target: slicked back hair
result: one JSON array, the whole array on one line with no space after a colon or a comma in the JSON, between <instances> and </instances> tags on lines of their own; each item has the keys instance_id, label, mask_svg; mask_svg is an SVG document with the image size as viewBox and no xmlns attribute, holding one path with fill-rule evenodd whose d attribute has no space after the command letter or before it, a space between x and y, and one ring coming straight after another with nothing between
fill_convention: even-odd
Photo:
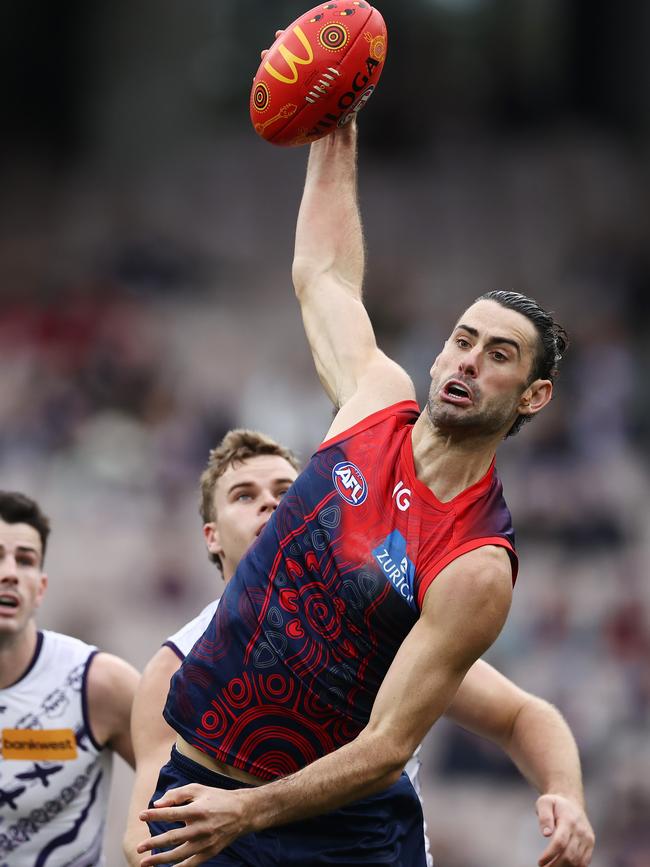
<instances>
[{"instance_id":1,"label":"slicked back hair","mask_svg":"<svg viewBox=\"0 0 650 867\"><path fill-rule=\"evenodd\" d=\"M210 451L208 462L200 478L200 500L199 511L204 524L216 521L216 510L214 504L214 493L217 482L229 467L238 465L251 458L263 455L277 456L286 460L297 472L300 468L299 461L293 452L270 437L260 432L241 428L229 431L216 448ZM221 557L212 553L209 558L221 568Z\"/></svg>"},{"instance_id":2,"label":"slicked back hair","mask_svg":"<svg viewBox=\"0 0 650 867\"><path fill-rule=\"evenodd\" d=\"M41 567L44 560L47 542L50 531L50 521L41 510L39 505L31 498L19 492L0 490L0 518L8 524L25 524L31 526L38 532L42 544Z\"/></svg>"},{"instance_id":3,"label":"slicked back hair","mask_svg":"<svg viewBox=\"0 0 650 867\"><path fill-rule=\"evenodd\" d=\"M492 290L480 296L476 301L491 300L506 308L511 309L525 316L535 327L538 337L538 345L529 380L530 384L537 379L546 379L554 382L559 372L559 365L569 345L568 336L564 328L555 321L552 314L544 309L534 300L518 292L502 290ZM517 433L524 424L533 418L529 415L519 415L506 436L511 436Z\"/></svg>"}]
</instances>

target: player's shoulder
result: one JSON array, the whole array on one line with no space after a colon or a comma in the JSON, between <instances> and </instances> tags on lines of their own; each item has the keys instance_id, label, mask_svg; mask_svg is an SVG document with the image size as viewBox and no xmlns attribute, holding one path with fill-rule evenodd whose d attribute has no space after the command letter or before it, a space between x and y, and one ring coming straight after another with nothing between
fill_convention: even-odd
<instances>
[{"instance_id":1,"label":"player's shoulder","mask_svg":"<svg viewBox=\"0 0 650 867\"><path fill-rule=\"evenodd\" d=\"M390 437L399 429L412 426L419 416L419 408L414 398L406 397L395 402L381 406L358 418L356 412L347 413L345 407L340 410L319 449L324 449L366 433L375 438Z\"/></svg>"},{"instance_id":2,"label":"player's shoulder","mask_svg":"<svg viewBox=\"0 0 650 867\"><path fill-rule=\"evenodd\" d=\"M49 665L59 664L64 662L72 664L85 661L97 652L97 647L69 634L48 630L40 630L42 641L40 653L41 658Z\"/></svg>"},{"instance_id":3,"label":"player's shoulder","mask_svg":"<svg viewBox=\"0 0 650 867\"><path fill-rule=\"evenodd\" d=\"M167 638L163 645L172 651L182 660L189 652L194 644L204 632L216 612L220 599L218 598L207 604L198 615L184 625L172 635Z\"/></svg>"},{"instance_id":4,"label":"player's shoulder","mask_svg":"<svg viewBox=\"0 0 650 867\"><path fill-rule=\"evenodd\" d=\"M140 675L133 665L117 655L103 651L99 651L93 655L88 668L87 684L88 696L90 700L97 700L110 699L116 690L124 690L132 694L136 688Z\"/></svg>"},{"instance_id":5,"label":"player's shoulder","mask_svg":"<svg viewBox=\"0 0 650 867\"><path fill-rule=\"evenodd\" d=\"M469 593L476 598L484 598L487 602L497 594L504 594L509 597L512 591L512 563L507 548L497 544L484 544L459 555L443 568L431 586L448 584L450 592L458 594Z\"/></svg>"},{"instance_id":6,"label":"player's shoulder","mask_svg":"<svg viewBox=\"0 0 650 867\"><path fill-rule=\"evenodd\" d=\"M356 382L354 391L345 397L325 439L329 440L364 422L386 409L404 402L415 402L415 389L410 376L402 367L380 350L376 348L372 362L367 364L363 375Z\"/></svg>"}]
</instances>

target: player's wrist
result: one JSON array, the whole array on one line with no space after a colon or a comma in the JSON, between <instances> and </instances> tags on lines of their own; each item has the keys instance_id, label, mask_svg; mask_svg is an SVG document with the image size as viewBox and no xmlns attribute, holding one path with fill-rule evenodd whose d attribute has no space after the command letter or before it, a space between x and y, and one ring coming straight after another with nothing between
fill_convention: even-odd
<instances>
[{"instance_id":1,"label":"player's wrist","mask_svg":"<svg viewBox=\"0 0 650 867\"><path fill-rule=\"evenodd\" d=\"M538 800L543 798L560 799L571 803L581 810L585 811L586 807L583 790L578 791L573 789L557 786L559 787L550 787L545 791L541 793Z\"/></svg>"},{"instance_id":2,"label":"player's wrist","mask_svg":"<svg viewBox=\"0 0 650 867\"><path fill-rule=\"evenodd\" d=\"M267 785L262 785L246 789L237 790L235 794L238 796L238 808L242 829L240 834L259 832L273 825L273 799L268 797L265 791Z\"/></svg>"}]
</instances>

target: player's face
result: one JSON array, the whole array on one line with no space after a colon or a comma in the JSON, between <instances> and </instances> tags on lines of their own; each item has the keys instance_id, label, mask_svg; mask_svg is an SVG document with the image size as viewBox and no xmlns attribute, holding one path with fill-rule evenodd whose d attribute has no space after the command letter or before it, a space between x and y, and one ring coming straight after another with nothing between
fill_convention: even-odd
<instances>
[{"instance_id":1,"label":"player's face","mask_svg":"<svg viewBox=\"0 0 650 867\"><path fill-rule=\"evenodd\" d=\"M527 414L536 412L551 399L552 384L545 380L530 381L539 337L534 326L526 317L491 300L482 300L474 304L462 315L431 370L432 379L427 407L429 419L436 430L451 435L482 436L505 435L520 413Z\"/></svg>"},{"instance_id":2,"label":"player's face","mask_svg":"<svg viewBox=\"0 0 650 867\"><path fill-rule=\"evenodd\" d=\"M21 523L11 524L0 519L0 643L4 643L22 632L31 620L43 597L47 583L47 577L41 572L42 546L40 537L36 529L29 525Z\"/></svg>"},{"instance_id":3,"label":"player's face","mask_svg":"<svg viewBox=\"0 0 650 867\"><path fill-rule=\"evenodd\" d=\"M257 538L277 507L282 497L296 478L298 472L283 458L276 455L258 455L228 468L219 479L215 487L214 498L216 521L203 527L210 553L220 554L223 568L224 579L229 580L242 557L252 543Z\"/></svg>"}]
</instances>

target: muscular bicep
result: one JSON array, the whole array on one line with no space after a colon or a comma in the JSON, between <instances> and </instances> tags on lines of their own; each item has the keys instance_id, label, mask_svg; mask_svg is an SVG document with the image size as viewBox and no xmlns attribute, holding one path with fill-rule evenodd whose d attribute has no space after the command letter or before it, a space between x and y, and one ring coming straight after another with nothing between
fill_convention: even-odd
<instances>
[{"instance_id":1,"label":"muscular bicep","mask_svg":"<svg viewBox=\"0 0 650 867\"><path fill-rule=\"evenodd\" d=\"M467 673L445 714L447 718L471 732L501 745L506 743L512 731L517 715L530 696L523 690L483 660L477 660Z\"/></svg>"},{"instance_id":2,"label":"muscular bicep","mask_svg":"<svg viewBox=\"0 0 650 867\"><path fill-rule=\"evenodd\" d=\"M343 430L375 411L398 401L414 398L415 394L410 378L401 367L391 360L378 348L367 312L361 300L333 277L322 274L318 284L299 294L304 325L318 375L328 396L339 410L347 408L345 424L339 427Z\"/></svg>"},{"instance_id":3,"label":"muscular bicep","mask_svg":"<svg viewBox=\"0 0 650 867\"><path fill-rule=\"evenodd\" d=\"M375 701L369 725L380 730L402 749L405 762L430 728L451 702L463 678L472 665L492 643L499 633L509 610L512 588L511 566L505 549L487 546L464 555L449 565L439 574L426 593L420 618L403 643L386 676Z\"/></svg>"},{"instance_id":4,"label":"muscular bicep","mask_svg":"<svg viewBox=\"0 0 650 867\"><path fill-rule=\"evenodd\" d=\"M317 372L328 395L337 408L347 407L347 427L381 407L413 397L413 388L407 375L379 351L371 323L363 303L364 243L356 191L356 127L351 124L311 146L306 180L297 221L292 277Z\"/></svg>"}]
</instances>

